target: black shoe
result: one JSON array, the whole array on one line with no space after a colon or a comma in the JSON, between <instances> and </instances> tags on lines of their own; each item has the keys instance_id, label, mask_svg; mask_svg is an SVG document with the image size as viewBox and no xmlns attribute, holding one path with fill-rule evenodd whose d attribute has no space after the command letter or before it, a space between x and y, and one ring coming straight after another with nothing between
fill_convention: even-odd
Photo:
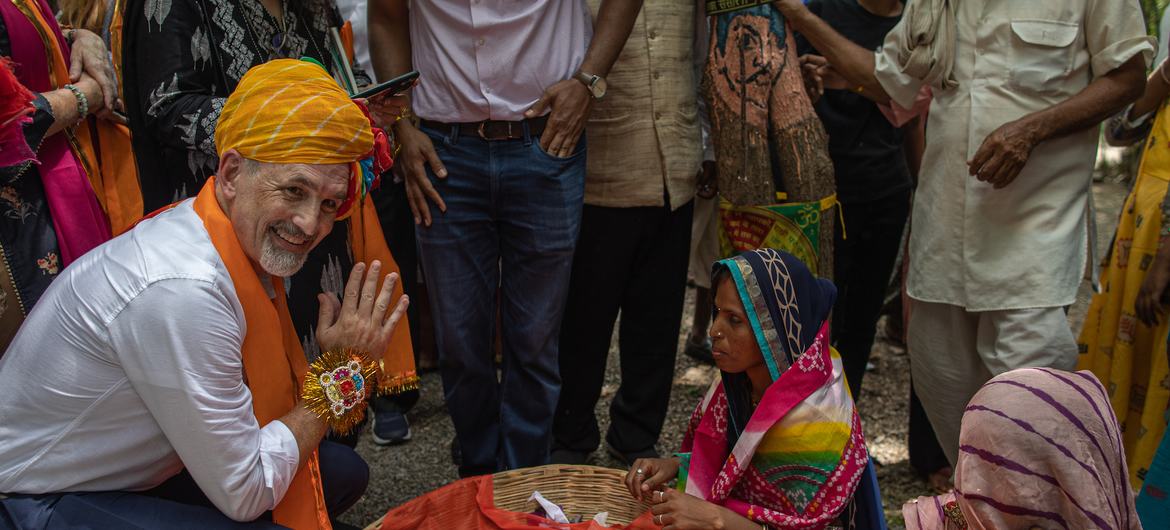
<instances>
[{"instance_id":1,"label":"black shoe","mask_svg":"<svg viewBox=\"0 0 1170 530\"><path fill-rule=\"evenodd\" d=\"M573 465L583 465L587 464L590 453L568 449L554 449L550 455L550 464Z\"/></svg>"},{"instance_id":2,"label":"black shoe","mask_svg":"<svg viewBox=\"0 0 1170 530\"><path fill-rule=\"evenodd\" d=\"M452 439L450 446L450 452L453 463L457 466L462 466L462 457L461 448L458 441L457 437Z\"/></svg>"},{"instance_id":3,"label":"black shoe","mask_svg":"<svg viewBox=\"0 0 1170 530\"><path fill-rule=\"evenodd\" d=\"M625 466L628 467L632 465L634 461L640 458L657 458L661 455L652 447L641 451L626 452L622 452L613 447L607 440L604 445L607 452Z\"/></svg>"},{"instance_id":4,"label":"black shoe","mask_svg":"<svg viewBox=\"0 0 1170 530\"><path fill-rule=\"evenodd\" d=\"M410 440L412 436L410 426L405 415L396 410L375 411L373 416L372 437L375 443L382 446L402 444Z\"/></svg>"},{"instance_id":5,"label":"black shoe","mask_svg":"<svg viewBox=\"0 0 1170 530\"><path fill-rule=\"evenodd\" d=\"M700 343L695 343L688 337L686 341L686 345L684 350L684 354L700 362L707 364L714 364L712 352L712 345L710 339L706 338Z\"/></svg>"}]
</instances>

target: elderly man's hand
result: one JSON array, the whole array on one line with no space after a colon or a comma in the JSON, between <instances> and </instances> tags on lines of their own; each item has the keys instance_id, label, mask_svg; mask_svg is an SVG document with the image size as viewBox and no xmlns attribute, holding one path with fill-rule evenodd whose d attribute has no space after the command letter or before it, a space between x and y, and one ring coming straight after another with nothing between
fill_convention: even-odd
<instances>
[{"instance_id":1,"label":"elderly man's hand","mask_svg":"<svg viewBox=\"0 0 1170 530\"><path fill-rule=\"evenodd\" d=\"M431 225L432 217L428 199L436 204L440 211L446 212L445 203L428 178L425 165L429 164L432 170L438 178L447 178L447 172L437 154L430 138L406 120L398 121L394 129L397 141L401 147L393 170L403 179L408 200L416 224Z\"/></svg>"},{"instance_id":2,"label":"elderly man's hand","mask_svg":"<svg viewBox=\"0 0 1170 530\"><path fill-rule=\"evenodd\" d=\"M74 35L73 40L70 46L71 64L69 71L71 81L75 83L81 80L83 72L93 78L101 88L103 96L103 104L106 109L121 110L122 105L119 99L116 81L116 75L110 57L110 53L101 37L90 31L82 29L76 29Z\"/></svg>"},{"instance_id":3,"label":"elderly man's hand","mask_svg":"<svg viewBox=\"0 0 1170 530\"><path fill-rule=\"evenodd\" d=\"M524 115L528 118L535 118L542 115L545 110L551 108L551 113L541 138L540 146L545 152L557 157L565 158L572 155L584 129L594 99L584 84L574 79L569 79L557 83L548 88L543 95Z\"/></svg>"},{"instance_id":4,"label":"elderly man's hand","mask_svg":"<svg viewBox=\"0 0 1170 530\"><path fill-rule=\"evenodd\" d=\"M969 174L981 181L987 182L997 189L1004 188L1016 178L1025 165L1032 151L1038 142L1038 132L1024 120L1017 120L1003 125L990 134L983 142L973 158L968 162Z\"/></svg>"},{"instance_id":5,"label":"elderly man's hand","mask_svg":"<svg viewBox=\"0 0 1170 530\"><path fill-rule=\"evenodd\" d=\"M336 296L323 293L318 296L320 304L317 339L322 351L349 348L365 353L374 359L379 359L389 344L391 335L404 314L409 303L408 297L403 295L387 318L393 292L399 277L395 272L386 276L380 291L377 284L382 264L375 260L370 264L368 273L362 278L367 266L363 263L355 263L344 291L344 300L338 301Z\"/></svg>"}]
</instances>

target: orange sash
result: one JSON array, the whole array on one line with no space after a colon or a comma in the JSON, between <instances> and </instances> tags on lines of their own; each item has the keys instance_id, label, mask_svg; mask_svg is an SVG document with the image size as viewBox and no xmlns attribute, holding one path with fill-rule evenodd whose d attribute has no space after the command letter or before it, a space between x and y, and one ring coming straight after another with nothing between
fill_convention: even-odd
<instances>
[{"instance_id":1,"label":"orange sash","mask_svg":"<svg viewBox=\"0 0 1170 530\"><path fill-rule=\"evenodd\" d=\"M367 263L377 260L382 263L382 277L391 273L399 273L399 269L387 245L376 210L368 195L359 206L357 211L348 219L350 232L350 241L355 260ZM415 369L414 354L408 319L404 316L393 333L390 343L382 358L382 372L378 378L379 388L382 392L394 394L418 388L419 378ZM401 280L395 286L391 300L395 302L404 294Z\"/></svg>"},{"instance_id":2,"label":"orange sash","mask_svg":"<svg viewBox=\"0 0 1170 530\"><path fill-rule=\"evenodd\" d=\"M87 174L100 204L107 217L114 237L125 231L142 215L143 203L128 127L92 117L87 120L87 126L76 127L70 143L73 151ZM51 25L45 20L40 11L34 7L25 12L41 31L50 61L50 76L56 88L62 88L71 82L63 51L56 38L44 38Z\"/></svg>"},{"instance_id":3,"label":"orange sash","mask_svg":"<svg viewBox=\"0 0 1170 530\"><path fill-rule=\"evenodd\" d=\"M286 302L282 279L273 277L271 283L276 294L274 299L270 299L250 259L242 249L230 221L220 206L215 195L215 177L207 181L194 202L194 210L202 220L216 249L231 277L247 323L247 329L242 348L242 357L247 383L252 394L254 412L259 424L263 426L287 414L295 405L300 392L300 383L308 369L308 364L293 326ZM273 522L299 530L306 529L332 530L323 497L317 452L313 451L311 459L298 470L285 495L273 510Z\"/></svg>"}]
</instances>

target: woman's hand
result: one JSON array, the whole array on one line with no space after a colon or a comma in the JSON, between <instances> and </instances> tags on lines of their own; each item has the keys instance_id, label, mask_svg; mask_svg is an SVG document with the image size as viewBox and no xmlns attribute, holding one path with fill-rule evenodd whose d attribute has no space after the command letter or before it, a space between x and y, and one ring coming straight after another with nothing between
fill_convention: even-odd
<instances>
[{"instance_id":1,"label":"woman's hand","mask_svg":"<svg viewBox=\"0 0 1170 530\"><path fill-rule=\"evenodd\" d=\"M725 517L728 511L724 508L688 494L682 493L672 489L657 491L648 495L648 500L652 505L651 510L654 515L654 522L664 527L664 530L702 530L726 528L728 522Z\"/></svg>"},{"instance_id":2,"label":"woman's hand","mask_svg":"<svg viewBox=\"0 0 1170 530\"><path fill-rule=\"evenodd\" d=\"M93 78L101 88L102 96L102 102L105 108L116 110L121 110L121 103L118 99L116 75L110 57L110 53L101 37L90 31L82 29L76 29L70 46L71 64L69 72L71 80L75 84L82 79L83 73Z\"/></svg>"},{"instance_id":3,"label":"woman's hand","mask_svg":"<svg viewBox=\"0 0 1170 530\"><path fill-rule=\"evenodd\" d=\"M1135 302L1135 314L1140 321L1148 326L1153 327L1158 325L1159 317L1164 311L1161 299L1170 281L1170 259L1164 256L1165 252L1159 252L1141 284Z\"/></svg>"},{"instance_id":4,"label":"woman's hand","mask_svg":"<svg viewBox=\"0 0 1170 530\"><path fill-rule=\"evenodd\" d=\"M643 496L648 497L649 492L662 486L667 482L677 477L681 461L676 457L668 458L639 458L633 464L625 479L625 483L632 496L638 500L645 500Z\"/></svg>"}]
</instances>

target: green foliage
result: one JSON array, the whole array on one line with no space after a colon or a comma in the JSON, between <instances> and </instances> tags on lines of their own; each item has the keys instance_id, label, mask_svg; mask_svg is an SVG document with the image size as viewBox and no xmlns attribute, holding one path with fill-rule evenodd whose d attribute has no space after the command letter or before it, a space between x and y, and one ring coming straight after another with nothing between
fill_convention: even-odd
<instances>
[{"instance_id":1,"label":"green foliage","mask_svg":"<svg viewBox=\"0 0 1170 530\"><path fill-rule=\"evenodd\" d=\"M1158 28L1159 22L1166 7L1170 0L1140 0L1141 5L1146 18L1147 26L1149 34L1156 36L1158 33Z\"/></svg>"}]
</instances>

